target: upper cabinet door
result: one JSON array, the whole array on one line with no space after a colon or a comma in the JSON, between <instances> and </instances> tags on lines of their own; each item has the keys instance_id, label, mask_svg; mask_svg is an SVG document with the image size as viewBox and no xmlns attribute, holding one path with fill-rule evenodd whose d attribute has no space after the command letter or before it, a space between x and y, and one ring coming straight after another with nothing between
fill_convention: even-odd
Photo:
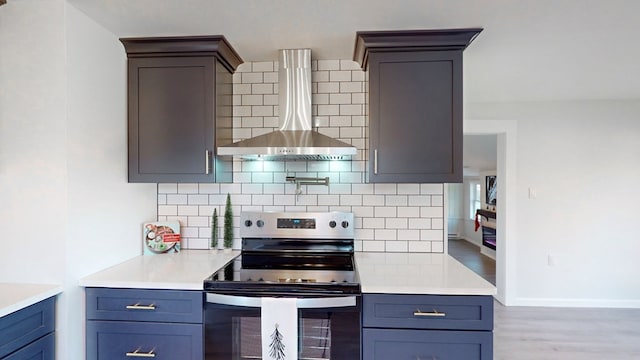
<instances>
[{"instance_id":1,"label":"upper cabinet door","mask_svg":"<svg viewBox=\"0 0 640 360\"><path fill-rule=\"evenodd\" d=\"M462 59L460 51L421 51L417 52L376 53L369 56L370 113L370 149L369 182L393 182L397 183L414 182L458 182L462 180L462 84L461 71Z\"/></svg>"},{"instance_id":2,"label":"upper cabinet door","mask_svg":"<svg viewBox=\"0 0 640 360\"><path fill-rule=\"evenodd\" d=\"M357 33L354 58L368 74L369 148L368 181L384 183L425 183L462 182L463 173L462 144L463 137L462 120L462 52L482 29L455 29L447 30L371 31Z\"/></svg>"},{"instance_id":3,"label":"upper cabinet door","mask_svg":"<svg viewBox=\"0 0 640 360\"><path fill-rule=\"evenodd\" d=\"M242 61L223 36L191 36L180 37L125 38L121 40L127 52L128 60L128 132L129 182L231 182L233 158L216 156L215 147L232 142L232 101L233 93L232 74Z\"/></svg>"},{"instance_id":4,"label":"upper cabinet door","mask_svg":"<svg viewBox=\"0 0 640 360\"><path fill-rule=\"evenodd\" d=\"M215 59L204 57L170 57L166 58L138 58L129 60L129 182L213 182L215 178L212 169L212 152L214 148L215 97L213 92L215 81Z\"/></svg>"}]
</instances>

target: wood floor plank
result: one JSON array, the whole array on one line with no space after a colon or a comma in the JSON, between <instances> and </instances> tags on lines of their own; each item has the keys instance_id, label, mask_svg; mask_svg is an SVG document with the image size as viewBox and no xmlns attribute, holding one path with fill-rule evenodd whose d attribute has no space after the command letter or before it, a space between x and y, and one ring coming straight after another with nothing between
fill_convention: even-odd
<instances>
[{"instance_id":1,"label":"wood floor plank","mask_svg":"<svg viewBox=\"0 0 640 360\"><path fill-rule=\"evenodd\" d=\"M640 360L640 309L574 308L540 307L505 307L496 301L494 323L494 360L571 360L575 359L598 360ZM489 281L492 275L495 285L495 261L481 254L478 247L463 240L449 240L449 254Z\"/></svg>"}]
</instances>

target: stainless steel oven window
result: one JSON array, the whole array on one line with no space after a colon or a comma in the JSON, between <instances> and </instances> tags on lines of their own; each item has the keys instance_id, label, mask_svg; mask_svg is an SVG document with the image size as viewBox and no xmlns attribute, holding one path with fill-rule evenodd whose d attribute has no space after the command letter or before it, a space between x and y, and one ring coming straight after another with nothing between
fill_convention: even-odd
<instances>
[{"instance_id":1,"label":"stainless steel oven window","mask_svg":"<svg viewBox=\"0 0 640 360\"><path fill-rule=\"evenodd\" d=\"M331 353L331 318L302 318L299 322L299 359L329 360ZM255 317L239 317L234 322L234 340L233 359L261 359L261 336L260 319Z\"/></svg>"}]
</instances>

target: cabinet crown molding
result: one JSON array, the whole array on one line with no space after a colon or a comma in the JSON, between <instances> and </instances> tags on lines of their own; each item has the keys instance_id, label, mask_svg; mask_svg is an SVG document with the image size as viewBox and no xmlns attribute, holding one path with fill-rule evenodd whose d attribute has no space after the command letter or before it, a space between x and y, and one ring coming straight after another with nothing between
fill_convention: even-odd
<instances>
[{"instance_id":1,"label":"cabinet crown molding","mask_svg":"<svg viewBox=\"0 0 640 360\"><path fill-rule=\"evenodd\" d=\"M185 36L163 37L149 37L121 38L120 40L124 45L128 58L152 57L161 56L214 56L224 64L227 69L233 73L243 61L223 35L208 35L206 36Z\"/></svg>"},{"instance_id":2,"label":"cabinet crown molding","mask_svg":"<svg viewBox=\"0 0 640 360\"><path fill-rule=\"evenodd\" d=\"M402 51L445 50L464 50L475 38L483 29L481 28L465 28L461 29L412 30L372 31L360 31L356 32L355 46L354 50L353 59L359 64L363 70L367 70L369 52Z\"/></svg>"}]
</instances>

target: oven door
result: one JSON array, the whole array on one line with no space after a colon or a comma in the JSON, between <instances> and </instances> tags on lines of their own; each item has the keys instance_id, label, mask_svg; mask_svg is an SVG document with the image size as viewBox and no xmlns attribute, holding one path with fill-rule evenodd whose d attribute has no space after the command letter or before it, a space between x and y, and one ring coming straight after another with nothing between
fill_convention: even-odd
<instances>
[{"instance_id":1,"label":"oven door","mask_svg":"<svg viewBox=\"0 0 640 360\"><path fill-rule=\"evenodd\" d=\"M298 359L312 359L351 360L360 358L360 337L361 327L360 318L361 300L360 296L343 296L339 297L298 297L298 314L299 352ZM216 360L261 359L261 340L260 297L252 297L207 293L205 308L205 360Z\"/></svg>"}]
</instances>

